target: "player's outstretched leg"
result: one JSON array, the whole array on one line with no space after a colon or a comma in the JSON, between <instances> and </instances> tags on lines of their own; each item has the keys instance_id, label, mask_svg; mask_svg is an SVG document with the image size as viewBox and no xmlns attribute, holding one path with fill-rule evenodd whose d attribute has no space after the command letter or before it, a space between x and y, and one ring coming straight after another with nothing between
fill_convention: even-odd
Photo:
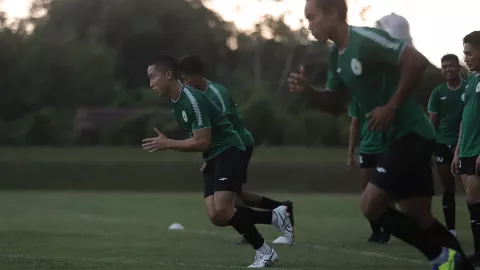
<instances>
[{"instance_id":1,"label":"player's outstretched leg","mask_svg":"<svg viewBox=\"0 0 480 270\"><path fill-rule=\"evenodd\" d=\"M241 209L249 213L254 223L257 224L273 225L279 231L283 233L287 241L287 244L291 246L294 244L294 234L293 227L290 221L287 206L282 205L270 211L260 210L255 210L251 208L244 206L240 206L236 208Z\"/></svg>"},{"instance_id":2,"label":"player's outstretched leg","mask_svg":"<svg viewBox=\"0 0 480 270\"><path fill-rule=\"evenodd\" d=\"M367 218L376 220L391 232L391 234L411 245L415 247L425 255L432 265L434 269L442 269L447 265L455 265L455 270L464 269L473 270L474 268L467 261L464 253L456 238L431 215L429 203L431 204L431 198L427 197L404 200L400 203L403 210L409 214L409 216L389 207L388 208L389 195L386 191L379 188L372 184L369 184L362 196L362 209ZM458 255L451 256L448 249L456 250Z\"/></svg>"},{"instance_id":3,"label":"player's outstretched leg","mask_svg":"<svg viewBox=\"0 0 480 270\"><path fill-rule=\"evenodd\" d=\"M255 208L273 210L271 211L263 211L270 213L270 216L273 212L272 211L282 206L286 207L287 212L288 216L291 226L291 232L285 232L285 230L281 230L284 234L287 239L287 244L292 245L293 243L294 224L294 220L293 203L290 201L285 201L281 202L273 200L269 198L252 193L246 192L242 192L238 194L239 201L237 201L237 207L240 207L242 205ZM240 244L248 244L248 242L244 237L236 243ZM259 219L258 222L254 222L257 224L275 224L273 223L264 223L264 220Z\"/></svg>"},{"instance_id":4,"label":"player's outstretched leg","mask_svg":"<svg viewBox=\"0 0 480 270\"><path fill-rule=\"evenodd\" d=\"M447 269L474 269L472 264L468 261L456 237L451 233L433 217L431 209L431 201L434 194L433 178L431 167L431 157L433 153L433 142L413 133L408 133L391 144L380 161L373 179L367 186L362 196L361 207L367 218L377 221L393 235L420 250L428 259L435 269L442 269L446 267L455 266ZM402 212L397 211L387 206L394 198L400 205ZM449 249L456 251L450 255Z\"/></svg>"},{"instance_id":5,"label":"player's outstretched leg","mask_svg":"<svg viewBox=\"0 0 480 270\"><path fill-rule=\"evenodd\" d=\"M214 225L223 227L227 226L231 226L241 235L246 238L256 252L254 261L248 268L262 268L270 266L278 261L278 255L271 247L266 244L263 238L256 228L250 212L241 207L237 209L234 207L234 203L236 195L234 192L226 191L217 191L212 195L205 198L209 218Z\"/></svg>"},{"instance_id":6,"label":"player's outstretched leg","mask_svg":"<svg viewBox=\"0 0 480 270\"><path fill-rule=\"evenodd\" d=\"M289 218L293 227L294 225L293 202L288 200L282 202L271 199L270 198L253 193L247 192L242 192L238 194L240 201L242 201L244 205L261 209L269 210L273 210L281 206L286 206L289 214Z\"/></svg>"}]
</instances>

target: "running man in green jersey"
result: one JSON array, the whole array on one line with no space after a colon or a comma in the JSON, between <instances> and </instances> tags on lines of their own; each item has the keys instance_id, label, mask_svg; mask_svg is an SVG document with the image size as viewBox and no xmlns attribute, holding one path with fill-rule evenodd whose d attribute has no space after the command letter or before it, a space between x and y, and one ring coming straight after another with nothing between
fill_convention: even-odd
<instances>
[{"instance_id":1,"label":"running man in green jersey","mask_svg":"<svg viewBox=\"0 0 480 270\"><path fill-rule=\"evenodd\" d=\"M247 176L248 166L253 152L254 144L254 140L252 135L244 125L241 113L237 105L233 100L227 88L220 84L207 80L204 76L203 63L199 56L195 55L188 55L183 57L179 61L179 67L182 79L185 84L200 90L204 92L206 96L216 104L226 115L228 120L232 123L235 130L239 135L246 149L244 159L243 185L247 182ZM293 227L293 204L289 201L281 202L273 200L269 198L252 193L244 192L243 189L238 194L240 199L246 206L272 210L283 205L287 206L290 220ZM293 234L289 234L285 236L289 245L293 245ZM205 163L201 170L202 173L208 172ZM239 243L248 243L244 237Z\"/></svg>"},{"instance_id":2,"label":"running man in green jersey","mask_svg":"<svg viewBox=\"0 0 480 270\"><path fill-rule=\"evenodd\" d=\"M245 147L237 133L222 111L202 92L182 84L179 80L179 71L177 62L171 56L161 55L152 60L147 71L150 81L150 85L157 94L165 98L169 98L174 117L179 125L192 133L192 137L184 140L176 140L170 139L156 129L157 137L144 139L141 147L150 152L169 149L184 152L203 152L203 158L209 169L204 175L204 195L208 216L214 225L223 227L231 226L240 234L248 240L256 251L255 261L248 268L262 268L274 264L278 259L276 252L268 246L256 228L254 224L271 224L284 231L292 231L286 207L281 206L271 211L246 210L234 207L235 200L242 187L243 160Z\"/></svg>"},{"instance_id":3,"label":"running man in green jersey","mask_svg":"<svg viewBox=\"0 0 480 270\"><path fill-rule=\"evenodd\" d=\"M356 165L355 155L357 142L360 141L359 158L359 168L360 166L359 176L363 191L371 179L384 151L383 133L379 132L375 132L367 129L367 122L365 118L366 112L362 111L358 103L353 99L350 103L348 113L351 118L349 142L348 159L347 163L349 167L355 167ZM381 227L376 221L369 220L372 231L372 233L368 240L369 243L388 244L390 241L390 234L386 229Z\"/></svg>"},{"instance_id":4,"label":"running man in green jersey","mask_svg":"<svg viewBox=\"0 0 480 270\"><path fill-rule=\"evenodd\" d=\"M471 222L471 228L473 236L475 250L474 254L469 256L471 260L476 266L480 266L480 31L474 31L463 38L464 47L465 61L468 67L473 73L467 80L465 91L465 105L463 113L459 139L455 154L454 160L452 163L452 171L461 174L463 183L466 193Z\"/></svg>"},{"instance_id":5,"label":"running man in green jersey","mask_svg":"<svg viewBox=\"0 0 480 270\"><path fill-rule=\"evenodd\" d=\"M367 218L378 222L392 234L420 250L428 259L435 269L447 269L454 264L457 269L473 269L456 238L439 222L433 216L431 209L431 200L434 192L431 162L435 140L435 132L424 111L414 99L412 91L420 80L429 60L411 46L400 40L395 39L382 30L366 27L349 26L346 21L347 9L345 0L306 0L305 13L311 33L320 43L331 39L334 43L331 51L326 89L317 89L308 83L303 68L289 76L289 91L294 92L304 92L317 102L320 108L333 103L343 104L347 91L367 113L368 129L386 133L386 148L373 177L363 192L361 200L361 209ZM396 200L402 208L402 213L389 206L392 199ZM457 251L450 253L447 247Z\"/></svg>"},{"instance_id":6,"label":"running man in green jersey","mask_svg":"<svg viewBox=\"0 0 480 270\"><path fill-rule=\"evenodd\" d=\"M446 227L452 234L456 235L455 226L456 205L455 202L455 176L452 175L450 167L453 160L455 149L457 143L464 104L464 92L466 84L460 77L460 65L458 57L452 54L447 54L441 58L441 72L444 77L446 82L438 86L432 91L428 105L428 112L430 116L430 120L437 132L436 136L435 161L443 188L442 204Z\"/></svg>"}]
</instances>

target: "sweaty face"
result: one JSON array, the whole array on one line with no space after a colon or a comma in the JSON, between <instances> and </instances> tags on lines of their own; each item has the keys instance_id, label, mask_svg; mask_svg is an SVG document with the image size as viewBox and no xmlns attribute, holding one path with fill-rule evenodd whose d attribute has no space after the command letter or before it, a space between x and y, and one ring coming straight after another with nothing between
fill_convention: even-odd
<instances>
[{"instance_id":1,"label":"sweaty face","mask_svg":"<svg viewBox=\"0 0 480 270\"><path fill-rule=\"evenodd\" d=\"M335 19L337 15L336 12L328 12L318 8L314 0L307 0L305 8L305 16L309 24L308 28L311 32L314 37L320 42L325 42L329 38L329 34L334 26Z\"/></svg>"},{"instance_id":2,"label":"sweaty face","mask_svg":"<svg viewBox=\"0 0 480 270\"><path fill-rule=\"evenodd\" d=\"M460 66L454 61L446 60L447 61L442 61L441 66L441 72L443 76L444 76L446 80L451 80L457 78L459 74L460 70Z\"/></svg>"},{"instance_id":3,"label":"sweaty face","mask_svg":"<svg viewBox=\"0 0 480 270\"><path fill-rule=\"evenodd\" d=\"M152 65L148 67L147 72L150 82L150 86L154 91L157 94L161 96L165 96L168 90L169 79L169 75L171 77L170 71L166 72L162 72L157 69L154 65Z\"/></svg>"},{"instance_id":4,"label":"sweaty face","mask_svg":"<svg viewBox=\"0 0 480 270\"><path fill-rule=\"evenodd\" d=\"M464 45L464 49L465 61L470 71L473 71L480 72L480 48L476 48L472 45L468 43L467 43L465 44Z\"/></svg>"}]
</instances>

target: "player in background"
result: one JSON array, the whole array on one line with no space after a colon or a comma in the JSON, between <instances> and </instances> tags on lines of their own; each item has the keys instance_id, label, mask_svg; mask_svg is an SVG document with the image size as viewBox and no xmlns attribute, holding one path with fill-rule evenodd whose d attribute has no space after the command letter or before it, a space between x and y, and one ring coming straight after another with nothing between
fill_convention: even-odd
<instances>
[{"instance_id":1,"label":"player in background","mask_svg":"<svg viewBox=\"0 0 480 270\"><path fill-rule=\"evenodd\" d=\"M376 221L398 238L415 247L427 257L434 269L474 269L467 259L457 239L439 222L433 216L431 209L431 202L434 191L431 163L435 141L435 132L424 111L414 98L412 92L428 65L428 60L411 46L400 40L395 39L382 30L366 27L358 27L347 25L347 6L345 0L306 0L305 15L309 23L309 28L314 37L321 43L330 40L334 42L330 57L326 89L319 89L309 85L303 68L289 76L289 91L294 92L304 92L322 108L337 102L339 106L345 106L345 97L348 92L367 113L368 127L372 131L386 132L386 148L373 177L362 194L360 206L365 216L370 220ZM392 200L397 201L403 211L398 211L389 206ZM458 251L450 253L445 247Z\"/></svg>"},{"instance_id":2,"label":"player in background","mask_svg":"<svg viewBox=\"0 0 480 270\"><path fill-rule=\"evenodd\" d=\"M480 266L480 31L474 31L463 38L465 61L469 69L473 74L468 78L465 89L465 102L462 119L458 144L456 148L455 155L452 165L452 173L461 174L463 185L465 189L470 216L471 227L474 243L474 254L469 256L470 259L474 265Z\"/></svg>"},{"instance_id":3,"label":"player in background","mask_svg":"<svg viewBox=\"0 0 480 270\"><path fill-rule=\"evenodd\" d=\"M199 56L195 55L188 55L183 57L179 61L179 67L182 80L185 84L200 90L204 92L206 96L212 100L226 115L228 120L232 123L235 130L239 135L246 148L244 159L244 170L242 178L243 185L247 182L247 176L248 166L253 152L254 144L254 139L250 132L245 128L240 110L233 100L227 88L220 84L209 80L204 77L204 70L203 63ZM287 206L291 223L294 227L293 210L293 204L289 201L280 202L269 198L252 193L246 192L242 189L238 194L239 198L243 204L249 207L272 210L283 205ZM290 232L286 237L289 245L293 244L292 234ZM239 243L248 243L244 237ZM202 173L205 168L205 163L201 169Z\"/></svg>"},{"instance_id":4,"label":"player in background","mask_svg":"<svg viewBox=\"0 0 480 270\"><path fill-rule=\"evenodd\" d=\"M351 119L349 142L348 158L347 162L348 166L352 168L356 166L356 158L355 160L357 142L360 141L359 158L359 174L362 190L364 190L370 180L373 176L373 174L384 151L383 134L379 132L374 132L367 129L367 122L365 118L366 112L362 111L358 103L353 99L350 103L348 113ZM368 239L369 243L388 244L390 241L390 234L386 229L381 227L377 222L369 220L370 226L372 230L372 234Z\"/></svg>"},{"instance_id":5,"label":"player in background","mask_svg":"<svg viewBox=\"0 0 480 270\"><path fill-rule=\"evenodd\" d=\"M435 161L443 189L442 203L445 222L448 230L454 235L456 235L455 226L456 215L455 188L456 183L455 177L451 172L451 166L456 148L464 104L464 95L466 83L460 76L460 71L461 67L458 57L452 54L447 54L441 58L441 72L444 77L446 82L436 87L431 94L428 105L428 112L432 123L436 131Z\"/></svg>"},{"instance_id":6,"label":"player in background","mask_svg":"<svg viewBox=\"0 0 480 270\"><path fill-rule=\"evenodd\" d=\"M214 225L223 227L232 226L237 232L248 240L256 251L254 262L248 268L263 268L274 264L278 259L276 252L266 244L263 238L256 228L254 224L271 224L284 231L292 230L286 207L282 205L272 211L247 210L234 207L237 192L241 191L244 155L245 147L233 126L226 118L224 113L202 92L181 83L177 62L171 56L161 55L152 60L147 70L151 88L159 95L169 99L174 117L180 126L192 132L191 138L180 140L170 139L156 129L157 137L144 139L142 145L143 149L151 152L169 149L182 152L203 152L203 158L206 163L206 167L204 175L204 195L208 216Z\"/></svg>"}]
</instances>

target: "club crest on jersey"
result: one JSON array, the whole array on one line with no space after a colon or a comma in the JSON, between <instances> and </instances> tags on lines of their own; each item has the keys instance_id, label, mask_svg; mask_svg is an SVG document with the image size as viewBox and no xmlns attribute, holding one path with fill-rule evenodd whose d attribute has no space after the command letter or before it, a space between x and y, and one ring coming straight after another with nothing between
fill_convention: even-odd
<instances>
[{"instance_id":1,"label":"club crest on jersey","mask_svg":"<svg viewBox=\"0 0 480 270\"><path fill-rule=\"evenodd\" d=\"M362 64L355 58L354 57L351 61L351 66L352 72L353 74L358 76L362 74Z\"/></svg>"},{"instance_id":2,"label":"club crest on jersey","mask_svg":"<svg viewBox=\"0 0 480 270\"><path fill-rule=\"evenodd\" d=\"M185 122L188 122L188 118L186 112L184 111L182 111L182 116Z\"/></svg>"},{"instance_id":3,"label":"club crest on jersey","mask_svg":"<svg viewBox=\"0 0 480 270\"><path fill-rule=\"evenodd\" d=\"M480 82L479 82L476 87L476 91L477 93L480 92Z\"/></svg>"},{"instance_id":4,"label":"club crest on jersey","mask_svg":"<svg viewBox=\"0 0 480 270\"><path fill-rule=\"evenodd\" d=\"M465 101L465 94L464 92L461 96L461 100L464 101Z\"/></svg>"}]
</instances>

